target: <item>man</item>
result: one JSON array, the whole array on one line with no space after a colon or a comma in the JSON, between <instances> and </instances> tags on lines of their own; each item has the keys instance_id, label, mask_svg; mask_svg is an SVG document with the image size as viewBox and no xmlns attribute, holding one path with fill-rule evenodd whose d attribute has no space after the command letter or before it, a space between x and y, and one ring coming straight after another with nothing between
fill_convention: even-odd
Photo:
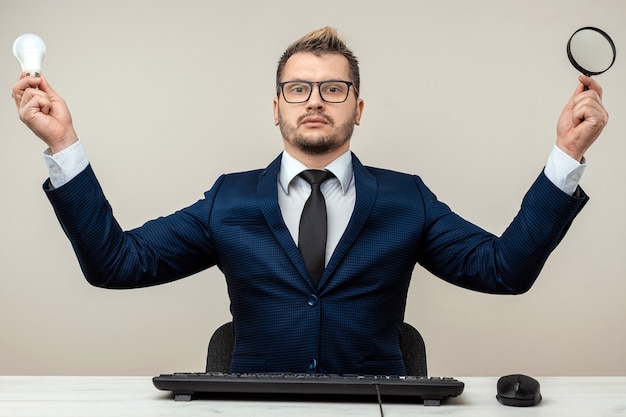
<instances>
[{"instance_id":1,"label":"man","mask_svg":"<svg viewBox=\"0 0 626 417\"><path fill-rule=\"evenodd\" d=\"M520 211L500 238L458 217L429 190L417 176L364 166L350 151L350 139L354 126L360 123L364 104L359 95L358 61L332 28L326 28L307 34L288 48L278 64L274 119L283 137L285 151L265 169L221 176L200 201L169 216L154 220L126 233L118 225L79 143L66 105L44 78L23 76L12 90L22 121L48 145L45 157L50 169L50 179L43 186L74 249L87 280L94 285L109 288L133 288L173 281L217 264L227 279L236 340L232 372L276 371L375 374L404 374L404 365L399 347L400 331L411 274L417 263L441 278L465 288L492 293L515 294L529 290L548 257L588 198L578 186L584 153L598 136L609 118L601 103L601 87L588 77L580 77L580 82L558 121L556 144L544 169L525 196ZM320 228L300 226L300 218L309 195L318 203L325 201L328 214L315 224L328 223L321 269L313 264L302 240L318 234ZM298 174L309 169L328 171L333 174L319 185L311 185Z\"/></svg>"}]
</instances>

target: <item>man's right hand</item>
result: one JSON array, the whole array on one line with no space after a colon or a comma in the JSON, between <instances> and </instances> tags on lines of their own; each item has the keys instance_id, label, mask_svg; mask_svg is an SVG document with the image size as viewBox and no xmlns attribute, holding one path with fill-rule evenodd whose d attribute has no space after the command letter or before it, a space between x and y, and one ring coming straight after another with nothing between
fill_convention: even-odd
<instances>
[{"instance_id":1,"label":"man's right hand","mask_svg":"<svg viewBox=\"0 0 626 417\"><path fill-rule=\"evenodd\" d=\"M72 123L70 112L65 102L52 88L43 76L39 77L31 76L23 73L13 88L12 95L16 103L20 119L40 138L48 145L52 154L57 153L75 143L78 139Z\"/></svg>"}]
</instances>

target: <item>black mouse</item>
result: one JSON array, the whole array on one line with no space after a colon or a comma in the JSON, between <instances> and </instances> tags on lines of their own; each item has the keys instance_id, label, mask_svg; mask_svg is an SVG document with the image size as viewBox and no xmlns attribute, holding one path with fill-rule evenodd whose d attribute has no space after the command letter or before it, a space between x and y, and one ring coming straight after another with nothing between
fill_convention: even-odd
<instances>
[{"instance_id":1,"label":"black mouse","mask_svg":"<svg viewBox=\"0 0 626 417\"><path fill-rule=\"evenodd\" d=\"M540 391L540 385L538 381L529 376L521 374L512 374L501 377L497 383L497 400L504 405L522 407L533 406L540 402L542 398Z\"/></svg>"}]
</instances>

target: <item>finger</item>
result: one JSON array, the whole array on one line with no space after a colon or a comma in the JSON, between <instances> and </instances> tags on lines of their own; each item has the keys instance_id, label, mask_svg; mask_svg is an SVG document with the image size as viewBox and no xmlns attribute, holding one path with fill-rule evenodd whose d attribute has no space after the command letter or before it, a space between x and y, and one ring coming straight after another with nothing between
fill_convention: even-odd
<instances>
[{"instance_id":1,"label":"finger","mask_svg":"<svg viewBox=\"0 0 626 417\"><path fill-rule=\"evenodd\" d=\"M39 89L29 88L24 91L19 107L20 113L28 113L32 115L39 112L48 115L52 108L52 101L49 95Z\"/></svg>"},{"instance_id":2,"label":"finger","mask_svg":"<svg viewBox=\"0 0 626 417\"><path fill-rule=\"evenodd\" d=\"M591 124L604 127L608 120L608 114L601 102L597 97L595 92L591 92L591 95L586 95L576 102L571 117L580 119L580 123L584 123L588 126Z\"/></svg>"},{"instance_id":3,"label":"finger","mask_svg":"<svg viewBox=\"0 0 626 417\"><path fill-rule=\"evenodd\" d=\"M601 120L606 112L602 103L602 88L597 82L590 77L584 76L579 76L580 83L577 85L576 89L567 106L570 108L572 120L578 119L578 122L574 122L575 127L589 118Z\"/></svg>"},{"instance_id":4,"label":"finger","mask_svg":"<svg viewBox=\"0 0 626 417\"><path fill-rule=\"evenodd\" d=\"M19 98L19 100L18 107L22 107L36 95L41 94L45 94L45 93L37 89L28 87L19 93L19 97L16 94L16 100Z\"/></svg>"},{"instance_id":5,"label":"finger","mask_svg":"<svg viewBox=\"0 0 626 417\"><path fill-rule=\"evenodd\" d=\"M33 128L32 123L42 115L47 115L50 110L50 102L47 97L39 94L25 94L23 102L19 112L20 119L30 127Z\"/></svg>"},{"instance_id":6,"label":"finger","mask_svg":"<svg viewBox=\"0 0 626 417\"><path fill-rule=\"evenodd\" d=\"M574 97L573 100L574 107L595 109L598 110L603 110L604 108L601 98L599 94L596 90L590 89Z\"/></svg>"},{"instance_id":7,"label":"finger","mask_svg":"<svg viewBox=\"0 0 626 417\"><path fill-rule=\"evenodd\" d=\"M592 78L587 76L582 76L582 75L578 77L580 82L583 86L583 90L585 89L592 90L596 92L600 98L602 98L603 90L601 86Z\"/></svg>"},{"instance_id":8,"label":"finger","mask_svg":"<svg viewBox=\"0 0 626 417\"><path fill-rule=\"evenodd\" d=\"M14 86L12 90L12 96L18 108L19 108L21 103L24 92L28 89L37 89L42 81L39 77L29 76L24 73L22 73L18 82Z\"/></svg>"}]
</instances>

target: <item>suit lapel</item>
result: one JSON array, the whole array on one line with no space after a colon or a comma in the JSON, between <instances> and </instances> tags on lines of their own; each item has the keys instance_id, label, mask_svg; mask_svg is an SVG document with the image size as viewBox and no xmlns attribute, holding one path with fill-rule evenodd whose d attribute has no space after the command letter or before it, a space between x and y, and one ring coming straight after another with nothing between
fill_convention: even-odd
<instances>
[{"instance_id":1,"label":"suit lapel","mask_svg":"<svg viewBox=\"0 0 626 417\"><path fill-rule=\"evenodd\" d=\"M352 158L356 191L356 200L354 210L346 229L339 242L319 282L318 288L322 288L325 283L339 265L349 249L352 245L364 226L370 214L376 200L377 188L377 182L375 177L369 173L353 153Z\"/></svg>"},{"instance_id":2,"label":"suit lapel","mask_svg":"<svg viewBox=\"0 0 626 417\"><path fill-rule=\"evenodd\" d=\"M278 175L280 167L281 155L280 155L260 174L257 187L257 192L259 199L259 205L263 213L271 231L277 240L307 283L312 287L312 282L308 277L308 273L302 257L284 221L278 202Z\"/></svg>"}]
</instances>

